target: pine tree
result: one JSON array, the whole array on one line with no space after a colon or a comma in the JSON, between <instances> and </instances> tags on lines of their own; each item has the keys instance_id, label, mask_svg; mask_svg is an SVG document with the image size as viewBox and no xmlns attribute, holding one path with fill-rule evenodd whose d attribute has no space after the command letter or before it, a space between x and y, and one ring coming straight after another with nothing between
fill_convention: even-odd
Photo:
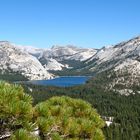
<instances>
[{"instance_id":1,"label":"pine tree","mask_svg":"<svg viewBox=\"0 0 140 140\"><path fill-rule=\"evenodd\" d=\"M63 97L54 97L46 101L39 104L35 107L35 117L37 120L38 125L41 132L42 137L47 139L52 138L55 140L59 139L63 140L68 139L66 140L73 139L82 139L99 140L103 140L104 138L101 128L105 125L103 121L97 113L95 109L92 108L90 104L82 100L78 99L73 99L69 97L61 96Z\"/></svg>"},{"instance_id":2,"label":"pine tree","mask_svg":"<svg viewBox=\"0 0 140 140\"><path fill-rule=\"evenodd\" d=\"M0 135L3 135L8 132L12 134L13 133L19 129L22 128L26 129L24 130L32 131L33 128L34 130L35 125L32 123L33 113L32 101L32 97L28 95L23 92L23 88L21 86L14 84L12 85L4 82L0 82Z\"/></svg>"}]
</instances>

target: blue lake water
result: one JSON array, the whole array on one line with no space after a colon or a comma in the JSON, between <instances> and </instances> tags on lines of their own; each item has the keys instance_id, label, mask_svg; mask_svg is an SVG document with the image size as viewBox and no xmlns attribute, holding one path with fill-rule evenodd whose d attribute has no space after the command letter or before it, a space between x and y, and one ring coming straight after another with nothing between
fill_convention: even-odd
<instances>
[{"instance_id":1,"label":"blue lake water","mask_svg":"<svg viewBox=\"0 0 140 140\"><path fill-rule=\"evenodd\" d=\"M40 80L28 81L28 83L39 85L52 86L67 87L79 85L87 83L85 82L91 77L85 76L65 76L63 77L58 77L54 79L46 80Z\"/></svg>"}]
</instances>

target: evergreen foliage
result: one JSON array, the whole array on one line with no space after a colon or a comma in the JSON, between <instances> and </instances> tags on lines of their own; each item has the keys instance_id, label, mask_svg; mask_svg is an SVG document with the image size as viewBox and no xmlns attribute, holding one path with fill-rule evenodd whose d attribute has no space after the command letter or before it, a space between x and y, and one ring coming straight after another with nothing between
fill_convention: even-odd
<instances>
[{"instance_id":1,"label":"evergreen foliage","mask_svg":"<svg viewBox=\"0 0 140 140\"><path fill-rule=\"evenodd\" d=\"M35 113L37 118L37 121L39 125L39 129L41 130L43 138L44 137L50 137L50 139L56 136L60 139L84 139L103 140L104 138L103 134L101 130L101 129L104 125L104 123L100 117L97 113L95 109L92 108L90 104L82 100L78 99L73 99L69 97L61 96L63 97L54 97L48 100L37 105L35 109Z\"/></svg>"},{"instance_id":2,"label":"evergreen foliage","mask_svg":"<svg viewBox=\"0 0 140 140\"><path fill-rule=\"evenodd\" d=\"M51 139L54 140L62 139L61 140L67 139L69 140L80 139L84 139L103 140L104 138L101 128L104 126L104 122L97 113L95 109L93 109L91 105L85 101L73 99L68 97L54 97L44 102L37 104L34 108L32 105L33 98L29 95L24 93L23 88L19 85L13 84L9 84L4 82L0 82L0 138L8 132L10 133L10 140L40 140L38 139L47 140ZM33 133L36 128L38 129L39 135L37 136Z\"/></svg>"},{"instance_id":3,"label":"evergreen foliage","mask_svg":"<svg viewBox=\"0 0 140 140\"><path fill-rule=\"evenodd\" d=\"M4 80L9 82L10 81L15 81L13 82L18 81L27 81L28 79L22 75L18 73L11 72L7 72L3 73L0 71L0 80Z\"/></svg>"},{"instance_id":4,"label":"evergreen foliage","mask_svg":"<svg viewBox=\"0 0 140 140\"><path fill-rule=\"evenodd\" d=\"M28 131L24 129L20 129L18 130L11 136L10 140L40 140L39 137L37 137L33 135L30 134L29 131Z\"/></svg>"},{"instance_id":5,"label":"evergreen foliage","mask_svg":"<svg viewBox=\"0 0 140 140\"><path fill-rule=\"evenodd\" d=\"M32 102L32 97L28 95L23 92L23 88L21 86L17 85L12 85L4 82L0 82L0 127L0 134L2 135L6 133L4 132L8 132L12 133L17 130L21 128L24 128L30 131L34 128L34 124L32 122L33 115Z\"/></svg>"}]
</instances>

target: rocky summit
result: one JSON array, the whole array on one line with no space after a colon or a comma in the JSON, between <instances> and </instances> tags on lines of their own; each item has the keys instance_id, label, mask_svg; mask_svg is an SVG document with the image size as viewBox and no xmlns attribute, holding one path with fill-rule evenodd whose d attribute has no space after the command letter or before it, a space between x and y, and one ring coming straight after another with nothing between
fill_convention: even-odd
<instances>
[{"instance_id":1,"label":"rocky summit","mask_svg":"<svg viewBox=\"0 0 140 140\"><path fill-rule=\"evenodd\" d=\"M25 76L27 78L31 80L48 79L49 79L53 76L51 74L47 72L38 60L37 58L29 54L28 52L22 51L14 45L8 42L0 42L0 69L1 73L10 72L8 73L16 72L20 73L20 74Z\"/></svg>"}]
</instances>

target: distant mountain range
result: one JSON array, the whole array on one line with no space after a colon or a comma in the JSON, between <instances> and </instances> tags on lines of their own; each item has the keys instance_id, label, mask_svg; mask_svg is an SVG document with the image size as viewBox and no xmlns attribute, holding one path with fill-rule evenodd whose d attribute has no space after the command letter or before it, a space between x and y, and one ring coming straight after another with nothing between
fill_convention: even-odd
<instances>
[{"instance_id":1,"label":"distant mountain range","mask_svg":"<svg viewBox=\"0 0 140 140\"><path fill-rule=\"evenodd\" d=\"M112 80L109 87L113 87L119 83L124 84L128 86L135 84L135 85L139 85L140 69L140 36L134 38L124 42L122 42L116 45L104 47L100 49L83 48L79 48L75 46L67 45L69 46L54 46L49 49L41 49L28 46L22 46L16 45L6 41L0 41L0 69L1 73L10 72L17 72L31 80L42 79L49 79L59 75L94 75L101 72L106 71L114 72L117 77ZM126 82L124 75L128 77Z\"/></svg>"},{"instance_id":2,"label":"distant mountain range","mask_svg":"<svg viewBox=\"0 0 140 140\"><path fill-rule=\"evenodd\" d=\"M73 69L75 64L75 62L81 63L86 60L93 56L97 51L96 49L89 49L79 48L72 46L54 46L50 49L43 49L35 48L28 46L19 46L6 41L0 41L0 67L1 73L8 72L16 72L20 73L30 80L49 79L54 77L53 71L63 71L63 69ZM70 64L72 60L73 64ZM52 71L52 73L51 73L47 71Z\"/></svg>"}]
</instances>

